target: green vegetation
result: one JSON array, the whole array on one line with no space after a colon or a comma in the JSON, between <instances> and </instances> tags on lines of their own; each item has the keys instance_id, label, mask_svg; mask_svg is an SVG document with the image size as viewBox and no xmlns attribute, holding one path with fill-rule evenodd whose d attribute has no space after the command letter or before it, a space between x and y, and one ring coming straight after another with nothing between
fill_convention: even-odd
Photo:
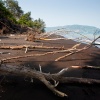
<instances>
[{"instance_id":1,"label":"green vegetation","mask_svg":"<svg viewBox=\"0 0 100 100\"><path fill-rule=\"evenodd\" d=\"M18 23L17 22L12 13L9 13L11 12L7 9L6 8L4 5L4 2L1 0L0 1L0 18L4 17L10 20L14 23Z\"/></svg>"},{"instance_id":2,"label":"green vegetation","mask_svg":"<svg viewBox=\"0 0 100 100\"><path fill-rule=\"evenodd\" d=\"M5 0L4 2L5 6L13 15L16 19L18 19L23 15L23 11L20 6L19 7L18 1L14 0Z\"/></svg>"},{"instance_id":3,"label":"green vegetation","mask_svg":"<svg viewBox=\"0 0 100 100\"><path fill-rule=\"evenodd\" d=\"M22 26L30 27L38 31L39 33L44 32L45 32L45 26L46 26L44 21L43 20L39 18L40 19L33 20L31 17L31 12L24 13L24 12L19 5L17 0L0 0L0 18L4 17L10 20L14 23L18 24Z\"/></svg>"},{"instance_id":4,"label":"green vegetation","mask_svg":"<svg viewBox=\"0 0 100 100\"><path fill-rule=\"evenodd\" d=\"M45 32L44 27L45 29L45 25L46 26L44 21L43 20L39 18L38 20L34 20L33 24L33 28L34 26L35 30L39 30L41 32Z\"/></svg>"},{"instance_id":5,"label":"green vegetation","mask_svg":"<svg viewBox=\"0 0 100 100\"><path fill-rule=\"evenodd\" d=\"M33 27L33 22L31 16L31 12L26 12L28 13L23 14L18 21L18 23L22 25L23 26Z\"/></svg>"}]
</instances>

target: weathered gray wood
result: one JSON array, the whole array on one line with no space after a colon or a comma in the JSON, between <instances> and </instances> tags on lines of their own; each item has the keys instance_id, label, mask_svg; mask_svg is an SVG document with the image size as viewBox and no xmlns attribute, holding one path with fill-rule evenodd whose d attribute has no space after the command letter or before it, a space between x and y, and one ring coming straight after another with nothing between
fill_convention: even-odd
<instances>
[{"instance_id":1,"label":"weathered gray wood","mask_svg":"<svg viewBox=\"0 0 100 100\"><path fill-rule=\"evenodd\" d=\"M0 69L0 71L7 72L5 73L13 74L21 76L27 76L31 78L35 78L39 80L45 84L48 88L56 94L61 97L67 96L68 95L62 92L57 90L57 89L54 87L58 85L58 81L60 83L71 83L86 84L100 84L100 80L92 79L82 78L68 77L63 77L62 75L67 69L68 68L64 69L63 69L59 72L54 74L44 73L40 71L33 70L29 68L21 66L17 66L7 65L1 64ZM48 81L52 80L54 81L54 85L53 85Z\"/></svg>"}]
</instances>

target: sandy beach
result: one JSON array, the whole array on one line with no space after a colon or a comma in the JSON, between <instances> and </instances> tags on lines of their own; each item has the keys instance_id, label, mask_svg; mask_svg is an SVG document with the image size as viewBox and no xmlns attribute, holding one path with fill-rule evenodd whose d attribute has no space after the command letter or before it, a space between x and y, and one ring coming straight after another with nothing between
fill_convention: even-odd
<instances>
[{"instance_id":1,"label":"sandy beach","mask_svg":"<svg viewBox=\"0 0 100 100\"><path fill-rule=\"evenodd\" d=\"M99 100L100 98L100 86L88 85L67 84L59 84L57 87L57 89L62 91L68 95L67 99L66 97L62 98L55 95L42 83L39 81L35 79L34 80L33 84L30 79L17 76L9 75L5 75L5 77L3 81L2 80L3 76L4 75L0 74L0 100L90 100ZM75 69L69 66L84 66L88 65L91 66L95 66L100 67L100 49L92 46L92 47L88 49L83 51L64 58L58 61L54 61L59 57L64 55L67 53L62 53L48 54L41 56L35 56L23 58L8 60L4 62L6 64L19 66L23 66L30 67L34 69L39 70L39 65L41 65L43 73L44 72L49 73L56 73L60 71L61 69L69 67L68 68L68 70L64 75L68 77L90 78L95 79L99 79L100 81L100 70L90 69ZM76 44L78 43L72 40L55 40L50 41L40 40L35 42L25 41L25 35L16 35L14 36L4 36L0 37L0 46L4 45L8 46L25 45L43 46L54 47L63 47L67 49L70 48ZM25 53L25 47L24 49L18 50L4 49L0 49L0 60L5 59L9 57L13 57L26 55L37 54L42 54L48 52L56 51L58 49L36 49L38 48L32 49L28 49L27 53ZM87 44L82 44L77 48L82 48ZM53 37L54 39L54 36L52 36L49 38ZM0 72L0 73L4 73L2 72Z\"/></svg>"}]
</instances>

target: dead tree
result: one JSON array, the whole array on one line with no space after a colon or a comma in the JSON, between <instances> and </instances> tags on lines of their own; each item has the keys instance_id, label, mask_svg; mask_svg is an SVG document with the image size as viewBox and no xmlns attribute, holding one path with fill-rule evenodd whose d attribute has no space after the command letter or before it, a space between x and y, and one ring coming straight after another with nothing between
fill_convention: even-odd
<instances>
[{"instance_id":1,"label":"dead tree","mask_svg":"<svg viewBox=\"0 0 100 100\"><path fill-rule=\"evenodd\" d=\"M10 74L14 74L16 75L25 77L26 76L30 78L35 78L39 80L45 84L49 89L57 95L61 97L63 97L68 96L68 95L56 89L56 85L57 87L59 83L71 83L86 84L93 84L97 85L95 84L100 84L100 80L92 79L81 78L69 77L63 77L62 75L66 72L68 68L63 69L59 72L54 74L47 73L43 73L41 69L41 65L40 67L40 71L33 70L29 68L25 67L21 67L20 65L20 67L16 66L1 64L0 67L0 71L2 71ZM51 79L54 83L55 84L51 84L50 81Z\"/></svg>"}]
</instances>

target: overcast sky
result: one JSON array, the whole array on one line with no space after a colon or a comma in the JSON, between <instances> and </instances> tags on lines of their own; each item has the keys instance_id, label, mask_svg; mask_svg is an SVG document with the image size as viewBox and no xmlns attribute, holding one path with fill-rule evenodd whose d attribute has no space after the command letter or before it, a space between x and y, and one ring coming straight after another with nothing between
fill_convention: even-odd
<instances>
[{"instance_id":1,"label":"overcast sky","mask_svg":"<svg viewBox=\"0 0 100 100\"><path fill-rule=\"evenodd\" d=\"M37 19L39 18L43 19L43 20L46 24L47 27L58 26L71 25L76 24L81 25L85 25L94 26L100 28L100 0L18 0L19 4L24 12L27 13L25 12L31 11L31 16L33 19Z\"/></svg>"}]
</instances>

